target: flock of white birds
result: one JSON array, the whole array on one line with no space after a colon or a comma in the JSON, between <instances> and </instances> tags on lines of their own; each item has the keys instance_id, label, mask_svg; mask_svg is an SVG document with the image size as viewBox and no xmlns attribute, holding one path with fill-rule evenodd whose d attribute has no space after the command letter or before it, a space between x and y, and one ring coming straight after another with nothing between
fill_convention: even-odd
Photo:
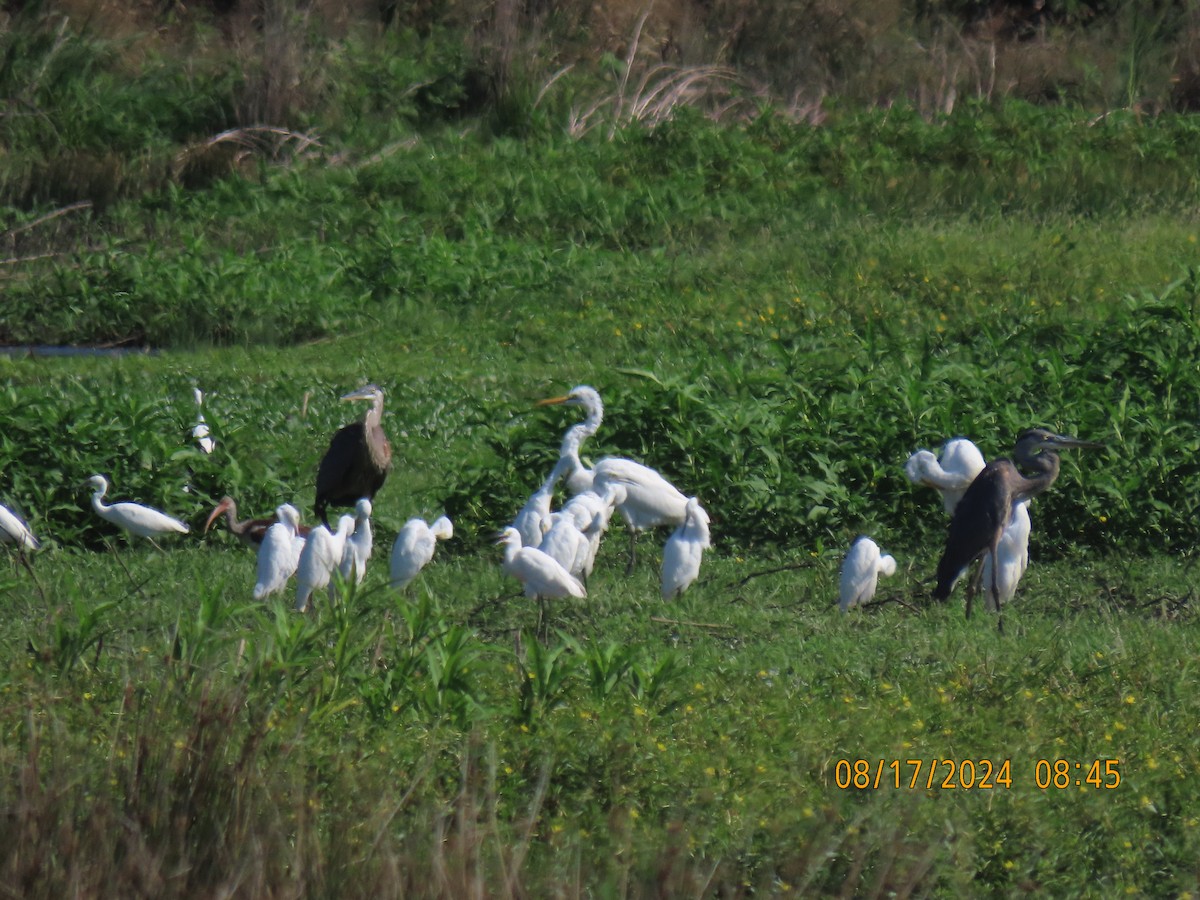
<instances>
[{"instance_id":1,"label":"flock of white birds","mask_svg":"<svg viewBox=\"0 0 1200 900\"><path fill-rule=\"evenodd\" d=\"M644 531L665 525L675 528L663 548L661 595L665 601L684 593L698 577L704 550L711 546L709 517L696 497L687 497L654 469L621 457L605 457L588 469L579 455L584 441L598 431L605 411L599 393L590 386L578 386L567 394L540 402L582 407L586 418L565 430L557 464L500 536L504 571L522 583L526 597L540 601L570 597L583 598L600 543L614 512L620 515L630 534L628 569L634 568L637 537ZM333 603L339 584L362 583L372 551L371 499L359 499L354 514L341 516L335 528L301 526L299 510L287 503L278 507L271 518L238 521L235 502L227 496L210 514L204 531L223 513L231 532L258 551L254 597L260 600L286 590L293 577L296 584L296 610L306 611L323 587ZM444 515L430 524L416 517L406 522L395 539L390 556L390 584L399 590L409 585L432 559L437 542L454 536L452 523ZM104 503L110 485L105 477L96 474L86 481L94 489L91 504L97 515L133 535L143 537L158 547L156 537L189 533L189 525L151 507L131 502ZM36 550L40 545L23 520L0 504L0 543L14 543L20 552ZM201 411L191 434L203 452L212 453L215 445ZM553 508L555 491L561 480L569 497L557 510ZM204 395L195 390L196 404L201 406Z\"/></svg>"},{"instance_id":2,"label":"flock of white birds","mask_svg":"<svg viewBox=\"0 0 1200 900\"><path fill-rule=\"evenodd\" d=\"M905 464L905 472L911 483L936 489L941 496L946 514L951 517L967 489L985 467L985 459L974 443L964 438L953 438L943 446L940 457L925 448L912 454ZM989 603L996 609L1014 597L1018 584L1028 565L1028 546L1031 529L1028 499L1013 505L1011 518L998 546L995 561L990 552L983 555L980 582L990 592L994 583L997 596L988 596ZM895 574L896 562L892 556L882 553L876 542L863 535L853 543L844 560L841 572L839 606L843 612L866 603L874 597L879 578ZM992 571L997 565L994 582Z\"/></svg>"}]
</instances>

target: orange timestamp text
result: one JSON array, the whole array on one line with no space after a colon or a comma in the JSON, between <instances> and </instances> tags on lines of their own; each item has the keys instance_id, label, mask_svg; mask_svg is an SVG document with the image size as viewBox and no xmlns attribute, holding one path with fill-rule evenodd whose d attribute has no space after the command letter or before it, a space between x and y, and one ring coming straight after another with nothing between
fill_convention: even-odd
<instances>
[{"instance_id":1,"label":"orange timestamp text","mask_svg":"<svg viewBox=\"0 0 1200 900\"><path fill-rule=\"evenodd\" d=\"M1014 784L1012 760L928 758L886 760L880 759L838 759L834 767L834 782L839 789L939 789L972 790L1011 789ZM1121 784L1120 759L1100 759L1081 762L1064 759L1038 759L1033 766L1033 784L1040 789L1064 789L1070 787L1091 787L1099 789L1114 789Z\"/></svg>"}]
</instances>

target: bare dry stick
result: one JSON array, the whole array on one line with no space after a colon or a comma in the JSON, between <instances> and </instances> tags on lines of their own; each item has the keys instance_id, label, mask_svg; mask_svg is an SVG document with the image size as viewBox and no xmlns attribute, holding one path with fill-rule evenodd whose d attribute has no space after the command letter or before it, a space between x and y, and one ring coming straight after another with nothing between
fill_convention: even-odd
<instances>
[{"instance_id":1,"label":"bare dry stick","mask_svg":"<svg viewBox=\"0 0 1200 900\"><path fill-rule=\"evenodd\" d=\"M650 616L652 622L664 624L681 625L712 629L731 629L733 626L729 624L705 623L682 620L677 620L656 616Z\"/></svg>"},{"instance_id":2,"label":"bare dry stick","mask_svg":"<svg viewBox=\"0 0 1200 900\"><path fill-rule=\"evenodd\" d=\"M91 200L84 200L73 203L44 215L30 222L10 230L3 235L3 239L8 239L66 214L84 209L90 209L93 205Z\"/></svg>"}]
</instances>

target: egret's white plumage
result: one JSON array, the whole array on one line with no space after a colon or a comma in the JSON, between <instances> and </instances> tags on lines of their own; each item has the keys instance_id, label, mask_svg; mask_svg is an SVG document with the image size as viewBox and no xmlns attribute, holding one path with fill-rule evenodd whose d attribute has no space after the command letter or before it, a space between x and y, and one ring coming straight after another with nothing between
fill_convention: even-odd
<instances>
[{"instance_id":1,"label":"egret's white plumage","mask_svg":"<svg viewBox=\"0 0 1200 900\"><path fill-rule=\"evenodd\" d=\"M656 470L628 459L617 457L602 458L590 471L585 468L579 456L579 448L583 440L597 431L602 420L603 406L598 393L588 385L574 387L567 395L542 401L541 405L558 403L583 406L587 414L585 420L567 430L559 454L571 461L571 470L567 477L568 488L574 492L590 489L602 497L613 499L616 508L630 532L629 571L633 570L636 538L641 531L664 525L677 526L683 523L687 498ZM620 494L613 491L617 486L623 489Z\"/></svg>"},{"instance_id":2,"label":"egret's white plumage","mask_svg":"<svg viewBox=\"0 0 1200 900\"><path fill-rule=\"evenodd\" d=\"M592 489L592 471L583 464L580 455L580 449L584 440L597 433L603 419L604 407L598 391L588 385L578 385L566 395L540 401L538 405L560 404L584 407L585 420L572 426L565 432L560 449L560 459L568 460L568 468L565 474L567 491L573 495Z\"/></svg>"},{"instance_id":3,"label":"egret's white plumage","mask_svg":"<svg viewBox=\"0 0 1200 900\"><path fill-rule=\"evenodd\" d=\"M14 543L19 550L36 550L40 545L24 521L23 521L5 506L0 505L0 543Z\"/></svg>"},{"instance_id":4,"label":"egret's white plumage","mask_svg":"<svg viewBox=\"0 0 1200 900\"><path fill-rule=\"evenodd\" d=\"M664 601L683 593L698 577L703 551L711 546L709 517L696 497L688 499L685 511L685 521L674 531L664 547L661 577L661 591Z\"/></svg>"},{"instance_id":5,"label":"egret's white plumage","mask_svg":"<svg viewBox=\"0 0 1200 900\"><path fill-rule=\"evenodd\" d=\"M194 388L194 397L197 407L197 419L192 431L192 435L203 452L207 454L211 453L215 446L215 441L211 438L209 428L205 421L202 410L203 394L199 388Z\"/></svg>"},{"instance_id":6,"label":"egret's white plumage","mask_svg":"<svg viewBox=\"0 0 1200 900\"><path fill-rule=\"evenodd\" d=\"M272 594L284 590L289 579L296 572L304 541L298 534L300 514L296 508L289 504L283 504L275 511L276 523L267 528L257 554L257 576L253 595L256 600L260 600Z\"/></svg>"},{"instance_id":7,"label":"egret's white plumage","mask_svg":"<svg viewBox=\"0 0 1200 900\"><path fill-rule=\"evenodd\" d=\"M570 469L571 460L561 457L558 461L547 478L532 495L515 517L512 524L519 531L524 546L538 547L550 526L549 519L554 488L559 479Z\"/></svg>"},{"instance_id":8,"label":"egret's white plumage","mask_svg":"<svg viewBox=\"0 0 1200 900\"><path fill-rule=\"evenodd\" d=\"M504 545L503 567L506 572L522 582L526 596L532 599L554 599L568 597L586 598L586 591L582 584L554 559L539 549L522 546L519 532L510 526L502 530L499 543Z\"/></svg>"},{"instance_id":9,"label":"egret's white plumage","mask_svg":"<svg viewBox=\"0 0 1200 900\"><path fill-rule=\"evenodd\" d=\"M588 540L588 554L582 573L584 579L590 576L602 537L607 528L615 507L590 489L578 493L564 504L561 511L573 517L576 525Z\"/></svg>"},{"instance_id":10,"label":"egret's white plumage","mask_svg":"<svg viewBox=\"0 0 1200 900\"><path fill-rule=\"evenodd\" d=\"M344 582L349 583L352 579L355 584L361 584L365 576L366 566L373 549L373 532L370 519L373 511L371 501L366 498L360 498L355 507L354 530L346 540L338 570Z\"/></svg>"},{"instance_id":11,"label":"egret's white plumage","mask_svg":"<svg viewBox=\"0 0 1200 900\"><path fill-rule=\"evenodd\" d=\"M958 502L972 482L985 466L984 457L975 444L966 438L950 439L943 447L940 458L927 450L920 450L910 456L904 469L911 483L925 485L940 491L947 514L952 514Z\"/></svg>"},{"instance_id":12,"label":"egret's white plumage","mask_svg":"<svg viewBox=\"0 0 1200 900\"><path fill-rule=\"evenodd\" d=\"M1011 520L1002 535L996 551L999 566L993 579L992 572L993 560L990 552L984 555L980 578L989 607L994 610L1013 599L1018 585L1028 566L1028 545L1031 529L1029 510L1030 500L1013 503ZM995 583L995 592L991 587Z\"/></svg>"},{"instance_id":13,"label":"egret's white plumage","mask_svg":"<svg viewBox=\"0 0 1200 900\"><path fill-rule=\"evenodd\" d=\"M132 534L152 540L155 536L173 533L189 533L189 527L184 523L150 507L131 502L120 502L108 505L103 502L109 486L107 479L100 475L93 475L87 481L94 489L91 502L93 508L98 515Z\"/></svg>"},{"instance_id":14,"label":"egret's white plumage","mask_svg":"<svg viewBox=\"0 0 1200 900\"><path fill-rule=\"evenodd\" d=\"M332 532L323 525L314 527L310 532L300 557L296 573L297 585L297 596L296 609L304 613L314 592L329 585L330 602L334 601L334 587L331 583L332 575L338 568L344 552L346 542L356 526L353 516L345 515L339 518L336 532Z\"/></svg>"},{"instance_id":15,"label":"egret's white plumage","mask_svg":"<svg viewBox=\"0 0 1200 900\"><path fill-rule=\"evenodd\" d=\"M398 589L406 587L432 559L438 540L445 540L453 537L453 527L450 518L441 515L431 525L419 518L413 518L407 521L398 534L391 551L390 564L391 587Z\"/></svg>"},{"instance_id":16,"label":"egret's white plumage","mask_svg":"<svg viewBox=\"0 0 1200 900\"><path fill-rule=\"evenodd\" d=\"M550 514L551 525L537 549L554 559L576 579L581 577L587 564L590 553L590 545L587 537L577 526L575 517L570 513L561 511Z\"/></svg>"},{"instance_id":17,"label":"egret's white plumage","mask_svg":"<svg viewBox=\"0 0 1200 900\"><path fill-rule=\"evenodd\" d=\"M848 552L843 564L840 580L840 609L844 612L853 607L867 602L873 598L876 590L878 577L894 575L896 563L892 556L881 553L877 544L868 537L862 536L855 541Z\"/></svg>"}]
</instances>

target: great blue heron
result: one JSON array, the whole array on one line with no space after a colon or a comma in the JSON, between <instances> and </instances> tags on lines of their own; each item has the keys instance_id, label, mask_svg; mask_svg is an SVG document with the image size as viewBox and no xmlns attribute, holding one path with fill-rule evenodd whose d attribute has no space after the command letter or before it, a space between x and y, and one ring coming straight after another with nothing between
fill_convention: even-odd
<instances>
[{"instance_id":1,"label":"great blue heron","mask_svg":"<svg viewBox=\"0 0 1200 900\"><path fill-rule=\"evenodd\" d=\"M953 438L945 443L939 457L927 450L919 450L911 455L905 465L906 474L911 482L933 488L940 493L947 514L952 516L959 501L986 463L982 454L973 442L965 438ZM996 558L989 552L983 554L978 583L989 585L989 600L995 609L1012 598L1028 564L1028 542L1031 529L1029 500L1014 504L1011 518L1000 541ZM999 590L992 592L993 577ZM992 566L998 566L994 576Z\"/></svg>"},{"instance_id":2,"label":"great blue heron","mask_svg":"<svg viewBox=\"0 0 1200 900\"><path fill-rule=\"evenodd\" d=\"M275 512L275 522L266 529L258 549L256 569L256 582L253 595L257 601L284 590L288 581L296 571L305 540L299 536L299 511L289 504L282 504Z\"/></svg>"},{"instance_id":3,"label":"great blue heron","mask_svg":"<svg viewBox=\"0 0 1200 900\"><path fill-rule=\"evenodd\" d=\"M433 558L437 541L453 537L453 525L449 518L442 516L430 524L419 518L410 518L401 529L393 545L390 557L390 583L393 588L404 589Z\"/></svg>"},{"instance_id":4,"label":"great blue heron","mask_svg":"<svg viewBox=\"0 0 1200 900\"><path fill-rule=\"evenodd\" d=\"M860 536L852 545L845 558L840 575L839 594L839 607L843 613L853 607L864 604L873 598L876 591L879 575L890 576L894 574L896 569L895 559L890 555L882 554L877 544L867 536Z\"/></svg>"},{"instance_id":5,"label":"great blue heron","mask_svg":"<svg viewBox=\"0 0 1200 900\"><path fill-rule=\"evenodd\" d=\"M99 516L132 534L146 538L156 547L155 536L173 533L189 533L188 525L157 510L143 505L131 502L120 502L108 505L103 502L109 486L107 479L100 475L93 475L87 481L94 489L91 504L94 510Z\"/></svg>"},{"instance_id":6,"label":"great blue heron","mask_svg":"<svg viewBox=\"0 0 1200 900\"><path fill-rule=\"evenodd\" d=\"M567 477L568 488L576 493L589 488L602 497L610 499L630 532L628 575L634 568L636 539L641 531L660 526L677 526L683 524L688 498L657 471L645 465L620 457L603 457L590 471L584 467L579 456L579 449L583 439L595 433L602 419L603 407L598 392L587 386L578 386L566 395L541 401L539 405L558 403L583 406L587 413L585 420L569 429L564 437L559 456L572 460L572 471Z\"/></svg>"},{"instance_id":7,"label":"great blue heron","mask_svg":"<svg viewBox=\"0 0 1200 900\"><path fill-rule=\"evenodd\" d=\"M369 400L372 405L361 420L344 426L335 433L318 468L314 509L316 517L328 528L326 509L330 506L354 506L360 498L372 499L385 482L391 466L392 448L381 426L384 392L378 386L371 384L343 396L342 401Z\"/></svg>"},{"instance_id":8,"label":"great blue heron","mask_svg":"<svg viewBox=\"0 0 1200 900\"><path fill-rule=\"evenodd\" d=\"M1040 427L1021 432L1017 439L1012 459L1002 457L989 463L971 484L955 508L944 551L937 568L937 585L933 593L934 599L947 600L960 575L973 562L989 551L995 559L1002 538L1012 518L1014 505L1030 500L1047 489L1058 477L1061 462L1056 450L1077 448L1100 449L1103 444L1056 434ZM1001 596L996 568L993 567L988 591L995 602ZM966 615L970 615L974 591L967 591ZM1031 477L1021 474L1016 463L1035 473Z\"/></svg>"},{"instance_id":9,"label":"great blue heron","mask_svg":"<svg viewBox=\"0 0 1200 900\"><path fill-rule=\"evenodd\" d=\"M269 528L279 522L278 511L270 517L237 520L237 504L230 496L225 496L211 512L205 524L204 530L205 534L220 515L224 514L228 530L249 547L258 548L262 543ZM310 530L309 526L297 525L297 533L302 537L306 537Z\"/></svg>"},{"instance_id":10,"label":"great blue heron","mask_svg":"<svg viewBox=\"0 0 1200 900\"><path fill-rule=\"evenodd\" d=\"M697 497L688 499L685 512L685 521L672 534L664 546L660 581L661 595L665 601L681 595L698 577L704 550L711 547L710 520Z\"/></svg>"}]
</instances>

